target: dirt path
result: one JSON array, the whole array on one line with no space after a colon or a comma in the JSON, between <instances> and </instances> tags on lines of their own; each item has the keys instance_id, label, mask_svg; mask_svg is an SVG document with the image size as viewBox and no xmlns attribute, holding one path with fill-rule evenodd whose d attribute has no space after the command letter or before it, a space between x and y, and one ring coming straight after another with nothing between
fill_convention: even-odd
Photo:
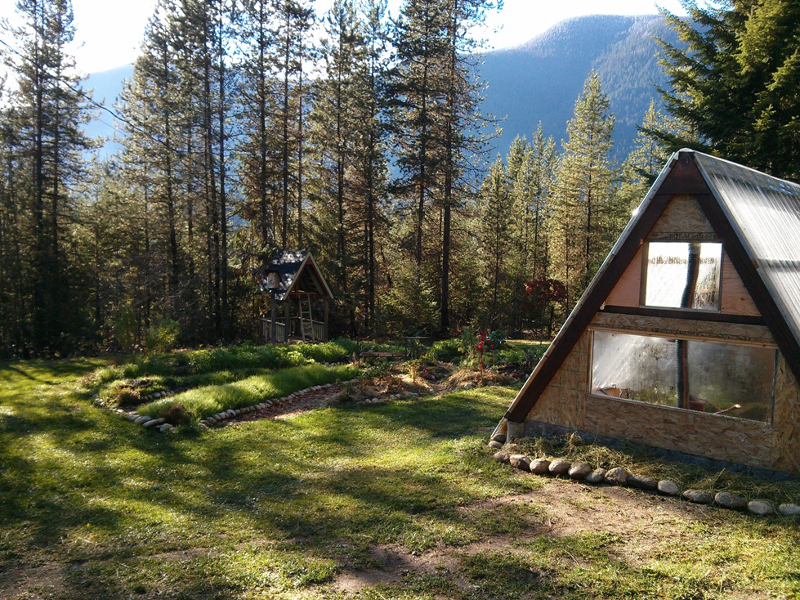
<instances>
[{"instance_id":1,"label":"dirt path","mask_svg":"<svg viewBox=\"0 0 800 600\"><path fill-rule=\"evenodd\" d=\"M675 535L676 528L669 525L700 519L704 520L713 519L718 511L710 507L691 504L681 500L622 487L596 486L561 479L550 479L542 489L523 494L510 495L465 506L461 510L466 513L509 505L518 506L520 515L527 523L523 532L516 536L497 535L460 547L440 547L417 555L395 545L377 546L370 549L371 556L381 567L365 570L346 570L340 573L333 585L337 590L348 593L356 593L374 585L395 583L405 574L414 573L427 574L444 573L459 587L466 584L459 575L461 558L487 552L500 552L512 550L516 542L530 540L538 536L558 538L589 532L621 534L636 539L635 549L624 557L629 563L638 564L654 546Z\"/></svg>"}]
</instances>

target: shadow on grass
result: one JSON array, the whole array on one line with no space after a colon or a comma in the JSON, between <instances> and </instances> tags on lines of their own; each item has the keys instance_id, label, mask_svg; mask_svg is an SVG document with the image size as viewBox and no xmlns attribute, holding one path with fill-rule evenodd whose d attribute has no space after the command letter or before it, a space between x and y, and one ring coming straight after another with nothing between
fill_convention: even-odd
<instances>
[{"instance_id":1,"label":"shadow on grass","mask_svg":"<svg viewBox=\"0 0 800 600\"><path fill-rule=\"evenodd\" d=\"M501 387L373 407L334 406L284 420L254 422L212 431L188 430L167 436L132 426L117 415L94 407L65 384L42 387L40 381L60 379L37 372L32 379L16 372L8 376L18 392L6 394L8 410L0 415L0 574L26 564L73 561L61 581L65 598L117 596L135 592L149 596L161 591L184 597L226 597L246 591L271 597L331 581L338 571L376 566L367 549L374 545L395 545L413 552L444 546L458 547L494 534L519 531L520 521L512 510L463 511L463 505L532 488L538 483L486 459L485 434L475 435L476 428L492 427L515 391ZM523 569L517 575L522 587L536 584ZM410 587L434 584L422 577ZM7 592L0 575L0 597ZM484 571L472 565L476 579Z\"/></svg>"}]
</instances>

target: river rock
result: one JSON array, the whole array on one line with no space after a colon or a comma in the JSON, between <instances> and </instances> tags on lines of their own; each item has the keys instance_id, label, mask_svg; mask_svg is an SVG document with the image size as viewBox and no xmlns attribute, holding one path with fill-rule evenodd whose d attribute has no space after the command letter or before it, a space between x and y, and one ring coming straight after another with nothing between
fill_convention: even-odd
<instances>
[{"instance_id":1,"label":"river rock","mask_svg":"<svg viewBox=\"0 0 800 600\"><path fill-rule=\"evenodd\" d=\"M747 508L751 513L758 515L768 515L774 513L774 506L771 502L764 500L753 500L748 503Z\"/></svg>"},{"instance_id":2,"label":"river rock","mask_svg":"<svg viewBox=\"0 0 800 600\"><path fill-rule=\"evenodd\" d=\"M131 413L133 414L126 414L124 418L130 422L134 422L141 416L135 413Z\"/></svg>"},{"instance_id":3,"label":"river rock","mask_svg":"<svg viewBox=\"0 0 800 600\"><path fill-rule=\"evenodd\" d=\"M503 451L498 451L500 452L496 452L493 456L493 459L499 462L508 464L510 461L510 457L508 453Z\"/></svg>"},{"instance_id":4,"label":"river rock","mask_svg":"<svg viewBox=\"0 0 800 600\"><path fill-rule=\"evenodd\" d=\"M587 476L592 472L592 468L586 463L574 463L567 472L570 478L579 480L583 479Z\"/></svg>"},{"instance_id":5,"label":"river rock","mask_svg":"<svg viewBox=\"0 0 800 600\"><path fill-rule=\"evenodd\" d=\"M539 475L545 474L549 472L550 462L549 460L539 458L532 461L529 466L529 469L531 473Z\"/></svg>"},{"instance_id":6,"label":"river rock","mask_svg":"<svg viewBox=\"0 0 800 600\"><path fill-rule=\"evenodd\" d=\"M151 420L151 418L147 416L140 416L133 421L136 424L143 424L150 420Z\"/></svg>"},{"instance_id":7,"label":"river rock","mask_svg":"<svg viewBox=\"0 0 800 600\"><path fill-rule=\"evenodd\" d=\"M589 473L584 480L586 482L592 484L598 484L603 482L606 474L606 470L602 468L598 468Z\"/></svg>"},{"instance_id":8,"label":"river rock","mask_svg":"<svg viewBox=\"0 0 800 600\"><path fill-rule=\"evenodd\" d=\"M787 516L800 516L800 505L795 504L791 503L783 503L778 507L778 511L780 515Z\"/></svg>"},{"instance_id":9,"label":"river rock","mask_svg":"<svg viewBox=\"0 0 800 600\"><path fill-rule=\"evenodd\" d=\"M720 492L716 494L714 499L717 504L725 508L736 510L746 510L748 505L747 501L743 498L729 492Z\"/></svg>"},{"instance_id":10,"label":"river rock","mask_svg":"<svg viewBox=\"0 0 800 600\"><path fill-rule=\"evenodd\" d=\"M490 448L491 447L497 449L499 449L503 447L502 443L495 440L490 440L488 444Z\"/></svg>"},{"instance_id":11,"label":"river rock","mask_svg":"<svg viewBox=\"0 0 800 600\"><path fill-rule=\"evenodd\" d=\"M519 469L525 470L529 470L529 466L531 462L530 457L520 454L514 454L510 456L509 461L512 466Z\"/></svg>"},{"instance_id":12,"label":"river rock","mask_svg":"<svg viewBox=\"0 0 800 600\"><path fill-rule=\"evenodd\" d=\"M655 479L650 477L635 475L629 475L627 479L627 486L650 491L656 490L659 482Z\"/></svg>"},{"instance_id":13,"label":"river rock","mask_svg":"<svg viewBox=\"0 0 800 600\"><path fill-rule=\"evenodd\" d=\"M605 481L613 485L626 485L629 475L626 469L622 467L615 467L606 472L604 476Z\"/></svg>"},{"instance_id":14,"label":"river rock","mask_svg":"<svg viewBox=\"0 0 800 600\"><path fill-rule=\"evenodd\" d=\"M157 419L153 419L145 423L143 423L143 427L145 428L149 428L157 426L163 424L166 420L163 418L159 418Z\"/></svg>"},{"instance_id":15,"label":"river rock","mask_svg":"<svg viewBox=\"0 0 800 600\"><path fill-rule=\"evenodd\" d=\"M699 490L692 489L688 489L683 492L682 497L687 500L694 503L703 504L711 504L715 498L711 493Z\"/></svg>"},{"instance_id":16,"label":"river rock","mask_svg":"<svg viewBox=\"0 0 800 600\"><path fill-rule=\"evenodd\" d=\"M165 423L161 425L158 428L161 433L165 433L173 429L175 427L169 423Z\"/></svg>"},{"instance_id":17,"label":"river rock","mask_svg":"<svg viewBox=\"0 0 800 600\"><path fill-rule=\"evenodd\" d=\"M548 468L549 472L553 475L559 475L566 474L569 470L571 466L570 462L562 458L557 458L551 462Z\"/></svg>"},{"instance_id":18,"label":"river rock","mask_svg":"<svg viewBox=\"0 0 800 600\"><path fill-rule=\"evenodd\" d=\"M672 496L678 496L680 493L680 488L676 482L669 480L662 480L657 483L657 488L659 492L665 495Z\"/></svg>"}]
</instances>

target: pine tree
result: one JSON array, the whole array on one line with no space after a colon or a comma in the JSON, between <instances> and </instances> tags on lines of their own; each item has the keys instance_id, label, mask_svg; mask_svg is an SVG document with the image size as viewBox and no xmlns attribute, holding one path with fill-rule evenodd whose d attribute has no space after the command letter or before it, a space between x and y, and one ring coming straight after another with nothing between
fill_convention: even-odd
<instances>
[{"instance_id":1,"label":"pine tree","mask_svg":"<svg viewBox=\"0 0 800 600\"><path fill-rule=\"evenodd\" d=\"M450 328L449 308L450 298L450 269L452 221L452 213L470 192L469 187L470 180L465 178L468 158L482 151L487 139L478 130L487 123L478 115L477 106L481 103L480 84L475 77L477 64L473 56L479 44L473 37L473 30L484 22L486 11L502 6L502 2L498 3L488 0L446 0L447 26L447 53L445 58L444 77L445 105L442 116L443 174L442 199L442 266L441 270L440 331L446 334Z\"/></svg>"},{"instance_id":2,"label":"pine tree","mask_svg":"<svg viewBox=\"0 0 800 600\"><path fill-rule=\"evenodd\" d=\"M609 100L602 90L599 76L593 70L586 81L582 92L575 104L574 117L567 124L568 139L563 144L563 152L554 191L556 199L556 223L557 253L551 255L558 278L567 286L568 307L575 302L599 266L614 239L618 225L618 212L612 202L612 173L608 157L612 144L611 136L614 125L614 117L608 114Z\"/></svg>"},{"instance_id":3,"label":"pine tree","mask_svg":"<svg viewBox=\"0 0 800 600\"><path fill-rule=\"evenodd\" d=\"M553 137L545 137L540 124L529 144L524 137L515 139L511 146L507 160L512 207L512 220L509 230L509 236L511 241L508 260L512 302L509 313L512 317L510 327L521 328L523 315L522 307L526 300L525 283L529 281L547 279L549 275L548 267L550 243L549 236L553 211L552 194L557 157Z\"/></svg>"},{"instance_id":4,"label":"pine tree","mask_svg":"<svg viewBox=\"0 0 800 600\"><path fill-rule=\"evenodd\" d=\"M79 313L71 303L69 257L66 238L75 211L69 191L83 170L82 153L91 147L82 130L82 125L88 118L89 112L80 79L75 73L74 60L66 51L75 34L71 2L67 0L19 0L16 7L23 24L12 31L20 45L18 54L9 58L19 86L11 98L14 121L10 126L13 130L13 145L19 149L19 171L13 189L17 223L24 227L28 234L20 251L31 257L29 266L20 274L31 281L30 302L25 310L34 351L40 353L69 349Z\"/></svg>"},{"instance_id":5,"label":"pine tree","mask_svg":"<svg viewBox=\"0 0 800 600\"><path fill-rule=\"evenodd\" d=\"M289 243L290 208L292 195L296 196L298 238L302 238L303 174L303 154L304 136L303 132L304 104L303 62L309 55L307 34L314 20L314 11L301 0L275 0L273 9L276 39L274 60L277 66L277 75L281 81L281 87L278 95L280 143L281 201L281 246L287 247ZM301 245L303 239L296 239L297 245Z\"/></svg>"},{"instance_id":6,"label":"pine tree","mask_svg":"<svg viewBox=\"0 0 800 600\"><path fill-rule=\"evenodd\" d=\"M509 291L506 286L507 273L506 256L510 244L508 233L511 221L512 198L504 164L499 155L492 165L482 187L479 204L478 214L485 269L485 275L488 282L487 288L491 299L487 307L487 318L495 327L499 325L501 316L507 313Z\"/></svg>"},{"instance_id":7,"label":"pine tree","mask_svg":"<svg viewBox=\"0 0 800 600\"><path fill-rule=\"evenodd\" d=\"M274 58L278 39L273 25L275 7L272 0L245 0L239 33L242 57L239 62L241 74L238 97L242 104L238 114L239 125L245 139L238 147L239 169L247 211L248 220L254 228L254 236L257 240L251 252L255 254L268 255L276 245L276 225L278 214L275 198L276 183L279 176L278 164L280 152L273 117L278 111L276 104L275 76L277 68Z\"/></svg>"},{"instance_id":8,"label":"pine tree","mask_svg":"<svg viewBox=\"0 0 800 600\"><path fill-rule=\"evenodd\" d=\"M651 101L633 144L633 148L620 169L620 184L617 190L618 203L620 207L632 210L643 200L648 190L669 158L670 154L659 142L656 132L670 132L677 133L679 129L678 124L655 108L655 100Z\"/></svg>"},{"instance_id":9,"label":"pine tree","mask_svg":"<svg viewBox=\"0 0 800 600\"><path fill-rule=\"evenodd\" d=\"M341 305L349 312L349 329L354 336L357 329L355 320L356 308L349 279L355 263L353 237L359 233L354 231L352 182L349 175L353 166L353 153L356 148L357 117L355 113L354 98L357 62L363 59L363 41L358 30L355 8L351 0L335 0L325 19L326 38L322 44L322 54L325 64L324 78L317 86L317 100L310 118L313 124L312 143L316 167L314 171L317 220L326 219L333 229L322 232L320 243L335 246L322 252L323 259L330 255Z\"/></svg>"},{"instance_id":10,"label":"pine tree","mask_svg":"<svg viewBox=\"0 0 800 600\"><path fill-rule=\"evenodd\" d=\"M172 0L161 0L147 26L141 54L135 63L133 78L126 85L121 97L120 110L128 124L127 136L123 138L126 180L133 186L147 188L151 204L157 207L159 229L153 233L167 251L164 257L166 273L167 290L159 290L160 299L164 300L164 315L177 318L179 302L179 292L183 262L180 249L180 216L178 203L179 193L177 177L179 158L178 154L181 110L174 36L175 23L170 15L177 8ZM154 290L160 288L155 281L143 282Z\"/></svg>"},{"instance_id":11,"label":"pine tree","mask_svg":"<svg viewBox=\"0 0 800 600\"><path fill-rule=\"evenodd\" d=\"M796 123L800 117L800 99L795 92L800 76L800 8L797 3L780 0L731 0L702 6L688 0L682 0L683 7L689 14L689 20L664 12L671 27L679 34L680 44L662 43L664 55L662 63L672 88L662 91L668 111L684 125L690 136L663 131L659 137L670 151L689 146L724 156L781 177L800 178L800 150Z\"/></svg>"}]
</instances>

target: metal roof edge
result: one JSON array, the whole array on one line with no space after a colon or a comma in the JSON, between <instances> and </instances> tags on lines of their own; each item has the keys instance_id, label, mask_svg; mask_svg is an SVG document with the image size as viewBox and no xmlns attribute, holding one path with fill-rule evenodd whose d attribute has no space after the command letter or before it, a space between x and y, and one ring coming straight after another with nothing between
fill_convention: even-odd
<instances>
[{"instance_id":1,"label":"metal roof edge","mask_svg":"<svg viewBox=\"0 0 800 600\"><path fill-rule=\"evenodd\" d=\"M790 331L796 343L800 346L800 332L789 322L783 316L788 312L783 300L773 287L769 281L762 276L762 268L758 261L749 239L745 234L731 211L727 201L720 193L702 162L704 158L724 162L737 168L741 168L755 173L762 177L767 177L774 180L787 183L800 188L796 183L781 179L731 161L700 152L688 150L696 156L704 157L698 161L695 157L694 162L704 180L708 186L716 202L745 251L750 262L754 267L759 280L767 291L771 300L775 303L782 321L781 325ZM748 290L752 297L754 292Z\"/></svg>"}]
</instances>

